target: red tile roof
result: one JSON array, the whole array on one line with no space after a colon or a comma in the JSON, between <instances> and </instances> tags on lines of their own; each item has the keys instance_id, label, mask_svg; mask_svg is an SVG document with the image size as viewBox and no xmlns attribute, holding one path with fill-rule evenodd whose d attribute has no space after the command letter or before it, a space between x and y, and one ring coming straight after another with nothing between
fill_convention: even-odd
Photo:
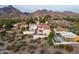
<instances>
[{"instance_id":1,"label":"red tile roof","mask_svg":"<svg viewBox=\"0 0 79 59\"><path fill-rule=\"evenodd\" d=\"M42 24L38 26L39 28L50 29L50 27L46 24Z\"/></svg>"}]
</instances>

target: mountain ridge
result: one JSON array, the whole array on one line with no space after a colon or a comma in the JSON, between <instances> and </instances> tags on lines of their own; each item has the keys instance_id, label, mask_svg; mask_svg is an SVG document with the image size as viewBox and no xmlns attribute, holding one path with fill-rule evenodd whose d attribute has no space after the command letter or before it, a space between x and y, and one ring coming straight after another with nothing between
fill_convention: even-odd
<instances>
[{"instance_id":1,"label":"mountain ridge","mask_svg":"<svg viewBox=\"0 0 79 59\"><path fill-rule=\"evenodd\" d=\"M14 18L18 17L18 18L30 16L44 16L49 15L53 17L60 16L58 17L71 16L79 16L79 13L77 13L70 11L66 11L62 12L49 10L45 9L39 10L37 10L31 13L27 12L22 12L16 8L11 5L9 5L9 6L1 8L0 9L0 17L12 17L10 18L16 17Z\"/></svg>"}]
</instances>

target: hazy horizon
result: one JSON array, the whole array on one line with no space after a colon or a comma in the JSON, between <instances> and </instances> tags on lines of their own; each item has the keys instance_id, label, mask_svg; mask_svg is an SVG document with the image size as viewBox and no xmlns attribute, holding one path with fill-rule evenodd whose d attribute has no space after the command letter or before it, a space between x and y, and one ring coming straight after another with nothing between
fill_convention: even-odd
<instances>
[{"instance_id":1,"label":"hazy horizon","mask_svg":"<svg viewBox=\"0 0 79 59\"><path fill-rule=\"evenodd\" d=\"M33 12L37 10L45 9L49 10L62 12L65 11L70 11L74 12L79 13L79 5L11 5L14 7L23 12ZM8 6L9 5L0 5L0 9L1 8Z\"/></svg>"}]
</instances>

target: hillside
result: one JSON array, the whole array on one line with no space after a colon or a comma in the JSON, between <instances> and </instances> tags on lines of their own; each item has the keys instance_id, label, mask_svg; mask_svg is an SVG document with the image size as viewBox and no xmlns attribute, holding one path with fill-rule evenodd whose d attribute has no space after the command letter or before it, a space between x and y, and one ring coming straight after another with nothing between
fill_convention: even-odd
<instances>
[{"instance_id":1,"label":"hillside","mask_svg":"<svg viewBox=\"0 0 79 59\"><path fill-rule=\"evenodd\" d=\"M53 17L51 18L55 17L59 17L72 16L79 16L79 14L71 11L66 11L62 12L49 10L44 9L40 10L37 10L31 13L27 12L22 12L16 8L10 5L9 6L1 8L0 9L0 17L5 18L21 18L29 16L44 16L49 15ZM26 11L27 11L27 10L26 9Z\"/></svg>"},{"instance_id":2,"label":"hillside","mask_svg":"<svg viewBox=\"0 0 79 59\"><path fill-rule=\"evenodd\" d=\"M79 16L79 14L71 11L67 11L61 12L49 10L44 9L42 10L38 10L32 13L33 16L44 16L49 15L54 17L59 16L59 17L70 16Z\"/></svg>"},{"instance_id":3,"label":"hillside","mask_svg":"<svg viewBox=\"0 0 79 59\"><path fill-rule=\"evenodd\" d=\"M0 17L1 17L5 18L3 17L8 18L16 18L19 17L17 18L21 17L19 18L27 16L29 13L24 13L10 5L7 7L0 8Z\"/></svg>"}]
</instances>

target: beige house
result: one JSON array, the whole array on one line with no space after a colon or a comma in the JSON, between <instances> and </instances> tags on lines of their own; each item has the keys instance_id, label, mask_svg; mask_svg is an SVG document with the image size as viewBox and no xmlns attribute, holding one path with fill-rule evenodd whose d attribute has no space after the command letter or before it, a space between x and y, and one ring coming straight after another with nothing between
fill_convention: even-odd
<instances>
[{"instance_id":1,"label":"beige house","mask_svg":"<svg viewBox=\"0 0 79 59\"><path fill-rule=\"evenodd\" d=\"M34 39L43 38L48 37L49 33L51 32L50 27L46 24L40 24L37 29L35 36L34 34Z\"/></svg>"},{"instance_id":2,"label":"beige house","mask_svg":"<svg viewBox=\"0 0 79 59\"><path fill-rule=\"evenodd\" d=\"M37 30L37 34L47 35L48 36L50 32L50 27L46 24L42 24L38 26Z\"/></svg>"},{"instance_id":3,"label":"beige house","mask_svg":"<svg viewBox=\"0 0 79 59\"><path fill-rule=\"evenodd\" d=\"M33 35L34 40L35 39L48 37L49 33L51 32L50 27L46 24L38 24L40 25L34 24L30 24L29 27L29 29L25 31L23 31L24 36L25 34L29 35Z\"/></svg>"}]
</instances>

